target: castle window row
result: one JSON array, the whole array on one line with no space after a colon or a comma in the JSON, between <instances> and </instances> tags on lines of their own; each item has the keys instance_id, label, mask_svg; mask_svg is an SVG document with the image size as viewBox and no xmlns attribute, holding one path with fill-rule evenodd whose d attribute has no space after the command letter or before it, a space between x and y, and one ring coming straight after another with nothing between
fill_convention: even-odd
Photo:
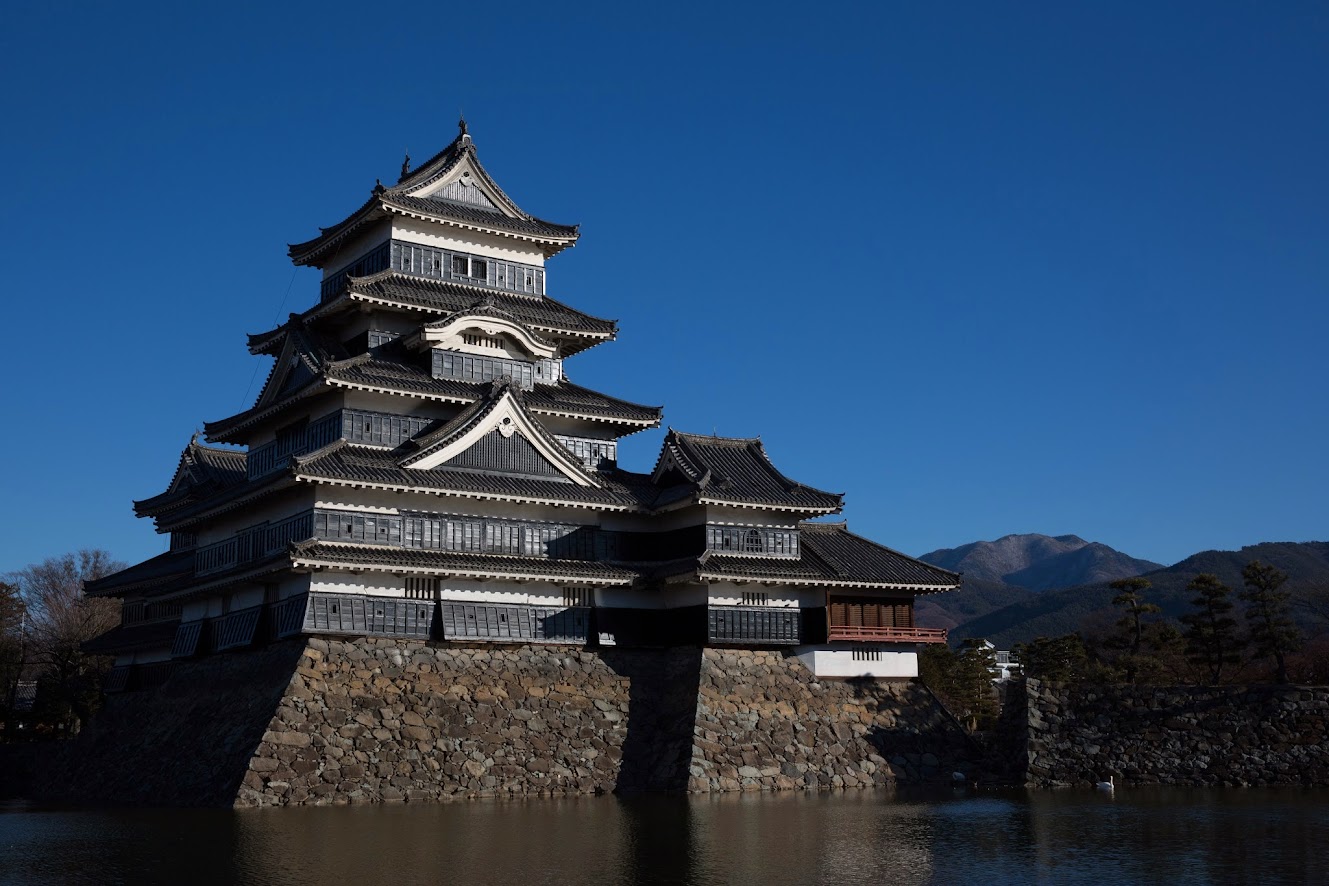
<instances>
[{"instance_id":1,"label":"castle window row","mask_svg":"<svg viewBox=\"0 0 1329 886\"><path fill-rule=\"evenodd\" d=\"M419 549L580 560L614 559L618 551L618 534L591 527L575 525L421 514L402 516L404 547Z\"/></svg>"},{"instance_id":2,"label":"castle window row","mask_svg":"<svg viewBox=\"0 0 1329 886\"><path fill-rule=\"evenodd\" d=\"M554 435L559 442L580 460L587 469L596 470L603 466L612 468L616 463L617 442L586 438L575 437L564 435Z\"/></svg>"},{"instance_id":3,"label":"castle window row","mask_svg":"<svg viewBox=\"0 0 1329 886\"><path fill-rule=\"evenodd\" d=\"M466 253L392 240L390 244L390 264L394 270L431 279L446 280L484 286L511 292L538 296L544 294L544 270L536 266L484 257Z\"/></svg>"},{"instance_id":4,"label":"castle window row","mask_svg":"<svg viewBox=\"0 0 1329 886\"><path fill-rule=\"evenodd\" d=\"M420 433L436 420L428 417L398 415L350 409L334 412L307 423L295 425L282 429L273 442L251 449L247 458L247 472L250 479L261 477L287 466L291 457L309 453L339 439L361 444L395 448Z\"/></svg>"},{"instance_id":5,"label":"castle window row","mask_svg":"<svg viewBox=\"0 0 1329 886\"><path fill-rule=\"evenodd\" d=\"M171 619L177 619L181 616L183 603L179 602L126 602L122 604L122 624L129 625L147 622Z\"/></svg>"},{"instance_id":6,"label":"castle window row","mask_svg":"<svg viewBox=\"0 0 1329 886\"><path fill-rule=\"evenodd\" d=\"M195 575L203 575L221 571L285 551L291 542L304 540L311 537L314 516L313 512L304 512L274 523L264 522L242 530L233 537L198 548L195 553Z\"/></svg>"},{"instance_id":7,"label":"castle window row","mask_svg":"<svg viewBox=\"0 0 1329 886\"><path fill-rule=\"evenodd\" d=\"M394 240L378 245L346 267L326 278L320 286L320 298L326 301L340 292L348 277L364 277L389 269L424 278L465 283L540 297L545 291L545 271L540 267Z\"/></svg>"},{"instance_id":8,"label":"castle window row","mask_svg":"<svg viewBox=\"0 0 1329 886\"><path fill-rule=\"evenodd\" d=\"M643 537L578 524L512 520L418 512L378 514L317 508L273 523L265 522L243 529L233 537L196 549L195 572L201 576L284 552L290 543L312 539L349 543L391 546L413 549L589 561L653 558L642 546ZM707 526L706 531L711 550L763 556L798 556L797 529L761 529ZM881 617L875 609L865 614L860 600L845 610L846 625L877 625ZM714 547L720 533L737 533L749 549L737 551ZM744 606L769 606L769 599L762 593L744 597Z\"/></svg>"},{"instance_id":9,"label":"castle window row","mask_svg":"<svg viewBox=\"0 0 1329 886\"><path fill-rule=\"evenodd\" d=\"M298 423L279 430L274 441L250 450L247 456L247 476L251 479L267 475L286 466L292 456L308 453L327 445L342 437L342 411L337 411L310 422Z\"/></svg>"},{"instance_id":10,"label":"castle window row","mask_svg":"<svg viewBox=\"0 0 1329 886\"><path fill-rule=\"evenodd\" d=\"M796 529L772 529L764 528L707 526L707 550L717 553L798 558L800 554L798 533Z\"/></svg>"},{"instance_id":11,"label":"castle window row","mask_svg":"<svg viewBox=\"0 0 1329 886\"><path fill-rule=\"evenodd\" d=\"M508 358L474 355L436 348L432 352L432 373L435 378L446 378L472 383L484 383L506 377L523 390L530 390L534 383L534 368L532 363Z\"/></svg>"}]
</instances>

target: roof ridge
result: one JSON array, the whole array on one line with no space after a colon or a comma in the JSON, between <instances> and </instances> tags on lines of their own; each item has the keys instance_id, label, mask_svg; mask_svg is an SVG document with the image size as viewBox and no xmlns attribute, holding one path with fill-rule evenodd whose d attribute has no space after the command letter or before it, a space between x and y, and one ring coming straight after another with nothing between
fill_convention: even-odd
<instances>
[{"instance_id":1,"label":"roof ridge","mask_svg":"<svg viewBox=\"0 0 1329 886\"><path fill-rule=\"evenodd\" d=\"M897 550L867 537L847 530L847 520L841 523L842 531L847 535L873 545L895 555L923 565L930 569L954 576L957 580L957 585L962 578L962 573L957 572L929 563L918 558Z\"/></svg>"},{"instance_id":2,"label":"roof ridge","mask_svg":"<svg viewBox=\"0 0 1329 886\"><path fill-rule=\"evenodd\" d=\"M762 445L760 436L754 437L729 437L712 434L699 434L681 431L670 428L671 433L677 436L692 439L707 441L714 441L726 444L731 444L740 443L744 445L755 444Z\"/></svg>"}]
</instances>

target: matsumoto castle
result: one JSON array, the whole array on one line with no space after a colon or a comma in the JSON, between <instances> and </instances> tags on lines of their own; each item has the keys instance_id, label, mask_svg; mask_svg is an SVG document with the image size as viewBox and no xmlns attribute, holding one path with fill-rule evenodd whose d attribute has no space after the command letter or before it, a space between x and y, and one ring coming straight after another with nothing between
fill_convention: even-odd
<instances>
[{"instance_id":1,"label":"matsumoto castle","mask_svg":"<svg viewBox=\"0 0 1329 886\"><path fill-rule=\"evenodd\" d=\"M370 636L462 644L527 643L583 647L708 646L788 648L818 677L911 677L917 675L917 643L944 642L945 632L915 626L914 596L957 588L960 577L854 535L843 524L808 521L842 511L843 496L802 485L776 469L760 440L668 432L653 469L636 473L617 464L617 440L661 423L661 411L575 384L567 371L569 358L615 338L616 322L587 315L553 298L545 263L578 241L578 228L545 221L521 210L483 169L464 122L451 145L388 188L380 184L348 217L288 250L293 263L323 270L318 302L277 328L248 338L250 351L274 361L253 407L204 425L207 443L190 441L165 491L135 503L135 511L170 536L170 551L86 586L89 594L123 599L123 625L88 644L88 650L117 656L108 691L153 685L180 659L221 654L297 635Z\"/></svg>"}]
</instances>

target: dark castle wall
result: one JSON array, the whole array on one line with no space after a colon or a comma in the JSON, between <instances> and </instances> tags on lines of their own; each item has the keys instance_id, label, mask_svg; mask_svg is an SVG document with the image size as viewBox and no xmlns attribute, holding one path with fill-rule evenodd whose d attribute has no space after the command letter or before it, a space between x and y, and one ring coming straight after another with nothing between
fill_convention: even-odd
<instances>
[{"instance_id":1,"label":"dark castle wall","mask_svg":"<svg viewBox=\"0 0 1329 886\"><path fill-rule=\"evenodd\" d=\"M1009 698L1009 757L1028 785L1038 787L1094 783L1113 774L1118 785L1157 784L1201 786L1329 785L1329 687L1261 686L1188 687L1070 686L1030 680Z\"/></svg>"},{"instance_id":2,"label":"dark castle wall","mask_svg":"<svg viewBox=\"0 0 1329 886\"><path fill-rule=\"evenodd\" d=\"M49 760L41 798L89 803L246 806L645 791L735 791L865 786L945 778L957 767L972 766L970 746L925 690L915 684L816 680L797 659L778 652L690 648L585 650L551 646L458 647L397 639L295 640L250 652L211 656L182 666L162 687L113 697L80 739L67 745L63 760Z\"/></svg>"}]
</instances>

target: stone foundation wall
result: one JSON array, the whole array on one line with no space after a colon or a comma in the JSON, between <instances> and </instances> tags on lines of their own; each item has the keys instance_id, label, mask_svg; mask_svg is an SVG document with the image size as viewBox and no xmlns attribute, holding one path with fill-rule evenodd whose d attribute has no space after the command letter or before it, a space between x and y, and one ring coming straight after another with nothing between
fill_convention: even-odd
<instances>
[{"instance_id":1,"label":"stone foundation wall","mask_svg":"<svg viewBox=\"0 0 1329 886\"><path fill-rule=\"evenodd\" d=\"M312 638L186 662L161 687L113 696L80 738L49 754L31 798L83 803L256 806L648 791L721 791L831 788L948 779L954 769L974 770L978 754L925 688L913 683L818 681L796 658L776 652L693 648L585 650L548 646L462 647L401 640Z\"/></svg>"},{"instance_id":2,"label":"stone foundation wall","mask_svg":"<svg viewBox=\"0 0 1329 886\"><path fill-rule=\"evenodd\" d=\"M236 797L239 806L657 790L723 791L868 786L946 777L975 754L925 689L913 684L817 681L797 659L774 652L687 648L590 652L537 646L469 648L369 639L348 641L312 639L251 760Z\"/></svg>"},{"instance_id":3,"label":"stone foundation wall","mask_svg":"<svg viewBox=\"0 0 1329 886\"><path fill-rule=\"evenodd\" d=\"M1252 686L1248 687L1073 687L1030 680L1023 698L1025 732L1015 740L1022 745L1027 784L1038 787L1093 783L1113 774L1118 784L1159 784L1200 786L1329 785L1329 687Z\"/></svg>"},{"instance_id":4,"label":"stone foundation wall","mask_svg":"<svg viewBox=\"0 0 1329 886\"><path fill-rule=\"evenodd\" d=\"M706 649L702 660L688 789L699 791L881 786L897 782L948 781L956 769L975 774L980 753L926 688L917 683L871 680L818 680L796 659L777 652Z\"/></svg>"},{"instance_id":5,"label":"stone foundation wall","mask_svg":"<svg viewBox=\"0 0 1329 886\"><path fill-rule=\"evenodd\" d=\"M23 793L31 799L89 805L220 806L233 803L250 759L283 695L304 647L304 640L284 641L238 655L217 655L181 664L163 686L111 696L75 740L42 744L45 753L23 777Z\"/></svg>"}]
</instances>

